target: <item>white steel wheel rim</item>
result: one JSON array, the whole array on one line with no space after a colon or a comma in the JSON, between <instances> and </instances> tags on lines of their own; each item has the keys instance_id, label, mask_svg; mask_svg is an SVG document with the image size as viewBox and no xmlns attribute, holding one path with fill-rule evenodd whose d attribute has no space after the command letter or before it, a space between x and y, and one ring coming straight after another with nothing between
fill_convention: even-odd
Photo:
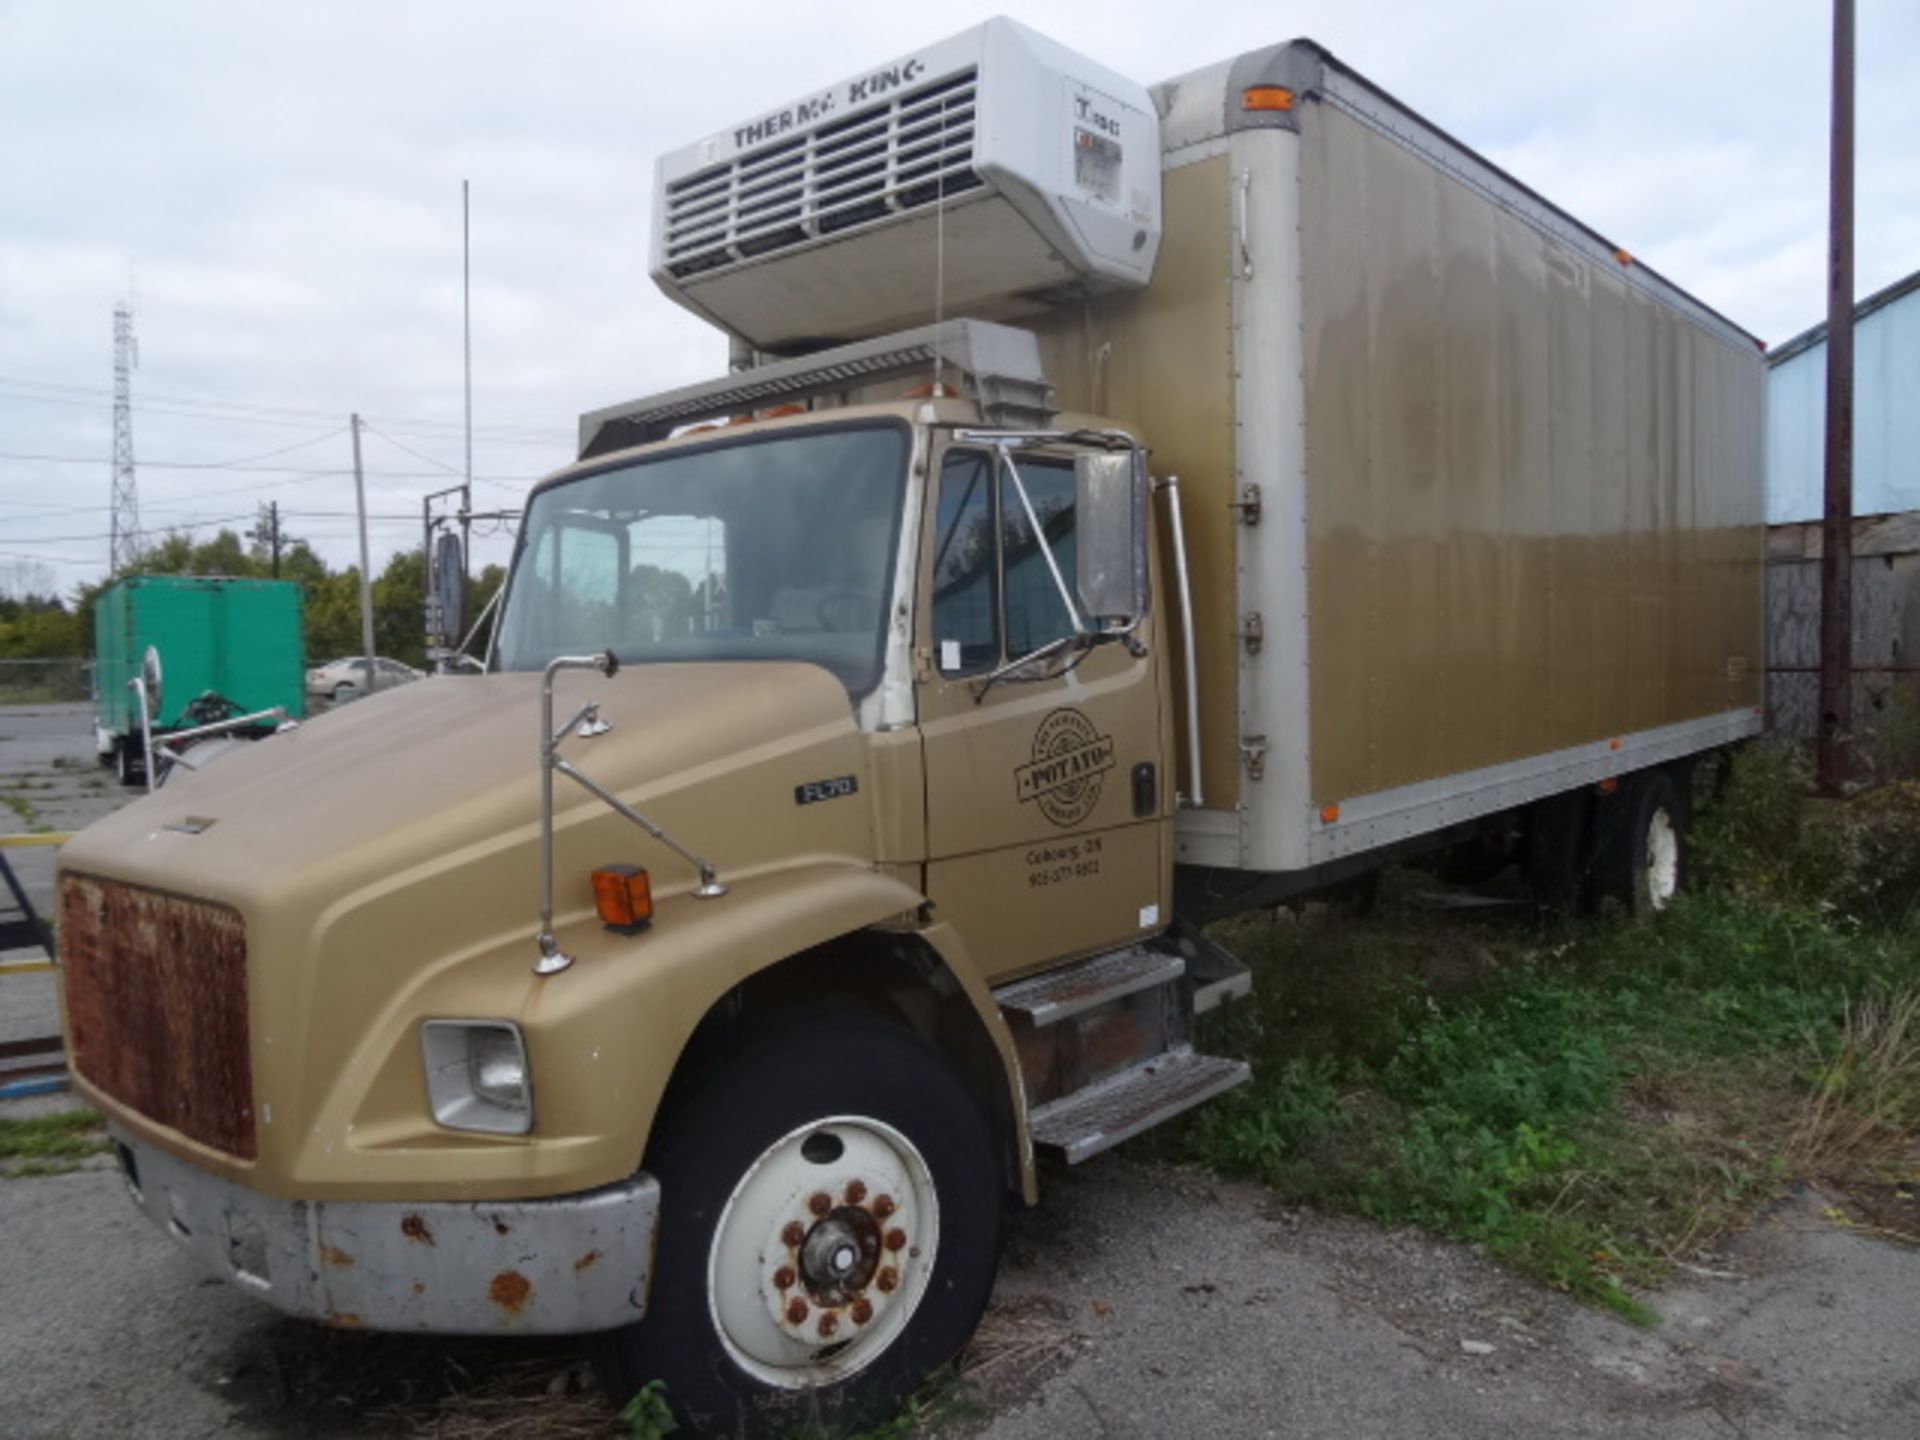
<instances>
[{"instance_id":1,"label":"white steel wheel rim","mask_svg":"<svg viewBox=\"0 0 1920 1440\"><path fill-rule=\"evenodd\" d=\"M1679 872L1679 838L1668 809L1661 807L1656 809L1649 822L1647 838L1647 859L1644 873L1646 894L1650 906L1654 911L1664 910L1678 890Z\"/></svg>"},{"instance_id":2,"label":"white steel wheel rim","mask_svg":"<svg viewBox=\"0 0 1920 1440\"><path fill-rule=\"evenodd\" d=\"M800 1126L773 1143L750 1165L728 1199L715 1227L707 1265L711 1321L726 1352L746 1373L772 1388L799 1389L840 1383L865 1369L898 1339L927 1291L939 1248L939 1205L930 1170L917 1148L902 1133L870 1117L836 1116Z\"/></svg>"}]
</instances>

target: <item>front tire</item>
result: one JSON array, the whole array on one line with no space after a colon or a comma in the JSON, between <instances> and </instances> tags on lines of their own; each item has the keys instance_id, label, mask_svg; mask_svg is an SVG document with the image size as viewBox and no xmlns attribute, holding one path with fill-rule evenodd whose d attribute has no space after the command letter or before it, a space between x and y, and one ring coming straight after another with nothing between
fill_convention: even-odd
<instances>
[{"instance_id":1,"label":"front tire","mask_svg":"<svg viewBox=\"0 0 1920 1440\"><path fill-rule=\"evenodd\" d=\"M596 1339L594 1358L609 1391L621 1400L655 1379L697 1434L774 1434L806 1420L850 1427L887 1413L968 1340L991 1292L999 1252L1003 1184L991 1130L965 1083L950 1063L902 1028L862 1017L805 1015L714 1057L665 1114L646 1162L663 1187L660 1236L646 1320Z\"/></svg>"}]
</instances>

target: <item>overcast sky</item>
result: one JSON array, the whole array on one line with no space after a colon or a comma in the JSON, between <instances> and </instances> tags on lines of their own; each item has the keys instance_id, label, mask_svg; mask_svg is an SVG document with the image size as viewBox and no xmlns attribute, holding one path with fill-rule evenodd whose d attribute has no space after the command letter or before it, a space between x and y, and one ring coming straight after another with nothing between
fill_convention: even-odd
<instances>
[{"instance_id":1,"label":"overcast sky","mask_svg":"<svg viewBox=\"0 0 1920 1440\"><path fill-rule=\"evenodd\" d=\"M472 181L476 501L511 507L532 479L567 460L579 412L716 374L726 359L723 339L664 298L646 276L654 156L995 14L976 5L565 3L88 3L0 0L0 584L21 556L43 559L61 590L105 571L110 498L112 307L136 285L135 441L143 528L245 526L259 500L278 499L287 525L338 564L354 557L347 413L364 414L376 565L418 536L419 499L461 466L460 184ZM1824 318L1828 17L1827 0L1619 0L1585 5L1519 0L1303 0L1290 4L1042 0L1006 12L1145 84L1294 35L1307 35L1753 332L1775 343ZM1920 7L1911 0L1860 0L1858 289L1862 296L1920 267ZM500 535L478 546L476 559L505 558Z\"/></svg>"}]
</instances>

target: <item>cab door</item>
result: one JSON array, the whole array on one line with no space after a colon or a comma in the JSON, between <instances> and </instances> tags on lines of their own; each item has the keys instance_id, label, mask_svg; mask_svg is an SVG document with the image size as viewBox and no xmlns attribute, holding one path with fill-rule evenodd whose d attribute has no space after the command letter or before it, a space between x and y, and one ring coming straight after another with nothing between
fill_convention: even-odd
<instances>
[{"instance_id":1,"label":"cab door","mask_svg":"<svg viewBox=\"0 0 1920 1440\"><path fill-rule=\"evenodd\" d=\"M994 669L1074 632L1054 571L1075 595L1075 475L1070 457L1015 454L1028 505L991 451L957 442L941 452L929 492L920 581L918 698L927 780L928 892L937 919L953 925L989 978L998 979L1150 935L1167 924L1171 883L1170 729L1155 626L1141 626L1142 647L1113 640L1063 653L991 682Z\"/></svg>"}]
</instances>

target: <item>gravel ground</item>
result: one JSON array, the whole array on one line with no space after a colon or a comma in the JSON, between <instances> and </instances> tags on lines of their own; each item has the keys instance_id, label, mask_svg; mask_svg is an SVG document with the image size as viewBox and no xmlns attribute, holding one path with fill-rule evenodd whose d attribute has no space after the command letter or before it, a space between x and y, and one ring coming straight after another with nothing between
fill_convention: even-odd
<instances>
[{"instance_id":1,"label":"gravel ground","mask_svg":"<svg viewBox=\"0 0 1920 1440\"><path fill-rule=\"evenodd\" d=\"M1793 1191L1685 1286L1654 1299L1664 1323L1641 1331L1507 1274L1470 1248L1277 1205L1262 1189L1130 1161L1123 1153L1045 1175L1043 1206L1015 1217L995 1299L961 1395L985 1411L942 1424L941 1440L1075 1440L1079 1437L1619 1436L1920 1437L1920 1252L1836 1222L1816 1191ZM0 1183L0 1436L417 1435L439 1417L434 1398L529 1371L567 1386L569 1347L337 1334L283 1319L203 1273L133 1209L116 1174L101 1160L71 1174ZM81 706L0 710L0 794L24 793L47 824L69 829L119 803L118 785L98 786ZM47 977L0 977L0 1039L45 1031L54 1013ZM20 868L44 901L52 866L31 852ZM538 1402L503 1434L539 1435ZM0 831L26 828L11 809L0 808Z\"/></svg>"}]
</instances>

